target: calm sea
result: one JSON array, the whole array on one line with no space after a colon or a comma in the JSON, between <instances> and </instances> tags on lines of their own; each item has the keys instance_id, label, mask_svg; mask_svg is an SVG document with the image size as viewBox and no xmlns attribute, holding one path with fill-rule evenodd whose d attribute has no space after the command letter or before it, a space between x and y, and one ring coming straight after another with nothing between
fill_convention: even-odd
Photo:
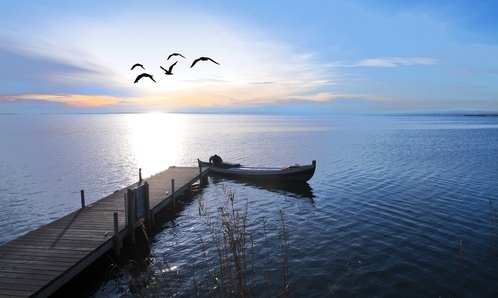
<instances>
[{"instance_id":1,"label":"calm sea","mask_svg":"<svg viewBox=\"0 0 498 298\"><path fill-rule=\"evenodd\" d=\"M136 182L140 167L145 178L172 166L196 166L196 158L205 159L216 152L226 160L248 165L279 166L317 162L316 174L304 188L270 188L211 177L207 186L151 239L151 259L168 265L160 274L173 274L182 283L176 293L180 296L194 296L192 264L217 264L211 257L212 248L201 249L200 239L209 242L206 218L199 216L199 199L215 214L227 189L234 193L237 206L248 207L247 230L256 236L251 245L268 248L268 252L262 254L274 268L273 285L281 285L282 234L281 213L288 233L286 253L293 297L498 297L498 226L491 207L498 208L498 117L477 117L446 115L374 116L280 116L236 115L133 114L129 115L0 115L0 245L78 209L80 205L80 190L84 190L88 204ZM147 295L144 289L133 291L124 273L116 277L95 281L81 297L139 297ZM263 269L256 266L253 285L264 284ZM161 297L171 294L170 290L160 289Z\"/></svg>"}]
</instances>

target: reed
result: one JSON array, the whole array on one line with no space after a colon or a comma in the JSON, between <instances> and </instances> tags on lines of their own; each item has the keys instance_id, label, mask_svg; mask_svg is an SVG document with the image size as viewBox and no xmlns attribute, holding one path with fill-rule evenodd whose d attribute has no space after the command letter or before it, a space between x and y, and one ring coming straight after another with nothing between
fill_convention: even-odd
<instances>
[{"instance_id":1,"label":"reed","mask_svg":"<svg viewBox=\"0 0 498 298\"><path fill-rule=\"evenodd\" d=\"M284 212L280 210L278 225L280 226L277 239L273 240L268 237L268 220L263 217L259 225L253 225L251 231L248 227L249 204L247 199L240 202L236 200L235 193L222 186L224 195L219 204L214 210L209 209L202 197L198 198L198 211L208 233L197 234L201 258L188 266L191 275L182 279L174 267L169 266L165 260L158 257L152 248L143 260L129 260L119 266L115 261L109 271L115 275L120 292L132 294L141 297L173 297L177 296L200 297L286 297L291 296L293 283L289 264L288 241L289 234L285 220ZM150 241L145 225L142 224L142 234L149 245ZM279 250L271 250L270 247L279 247ZM274 245L273 241L278 241L278 245Z\"/></svg>"},{"instance_id":2,"label":"reed","mask_svg":"<svg viewBox=\"0 0 498 298\"><path fill-rule=\"evenodd\" d=\"M135 297L174 297L179 289L183 288L184 284L180 278L175 266L172 267L166 262L157 257L153 249L141 252L134 248L127 252L122 259L116 261L111 258L111 264L108 268L108 275L116 282L115 286L117 287L119 292L125 296L129 294ZM139 243L145 240L146 247L150 247L150 241L145 224L142 222L141 227L142 233L137 235L143 236L137 240L137 246L143 247L144 243ZM146 257L142 257L145 253Z\"/></svg>"},{"instance_id":3,"label":"reed","mask_svg":"<svg viewBox=\"0 0 498 298\"><path fill-rule=\"evenodd\" d=\"M247 225L249 205L246 198L242 206L235 204L235 193L223 187L224 198L217 210L216 217L212 214L202 199L199 199L199 214L203 219L209 232L210 242L215 249L217 256L216 264L209 263L207 257L210 252L205 245L205 241L201 235L198 236L200 240L204 258L202 263L205 267L203 271L208 272L211 283L205 289L209 295L219 297L244 297L265 296L269 297L289 295L292 282L288 254L288 231L285 220L284 212L280 210L280 227L278 240L281 254L275 259L271 254L267 229L267 220L262 217L261 226L256 226L250 232ZM280 266L282 282L276 285L273 275L275 271L275 265ZM270 261L276 259L280 259L280 264L275 264ZM259 247L257 243L264 243L264 247ZM255 229L264 233L256 233Z\"/></svg>"}]
</instances>

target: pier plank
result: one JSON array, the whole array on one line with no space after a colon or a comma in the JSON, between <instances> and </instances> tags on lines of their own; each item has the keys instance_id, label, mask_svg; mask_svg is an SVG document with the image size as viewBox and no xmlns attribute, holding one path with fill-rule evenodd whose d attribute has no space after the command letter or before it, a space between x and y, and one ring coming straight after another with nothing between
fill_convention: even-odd
<instances>
[{"instance_id":1,"label":"pier plank","mask_svg":"<svg viewBox=\"0 0 498 298\"><path fill-rule=\"evenodd\" d=\"M120 239L127 235L128 231L125 220L124 194L130 189L137 188L139 181L125 188L118 190L103 198L67 215L0 246L0 297L48 297L87 266L113 247L114 235L114 212L118 212L118 231ZM177 196L189 189L192 184L200 179L199 167L171 167L144 180L140 184L147 182L149 186L150 209L154 212L158 212L172 202L172 196ZM172 178L175 182L175 194L172 193ZM208 169L202 169L202 176L208 175Z\"/></svg>"}]
</instances>

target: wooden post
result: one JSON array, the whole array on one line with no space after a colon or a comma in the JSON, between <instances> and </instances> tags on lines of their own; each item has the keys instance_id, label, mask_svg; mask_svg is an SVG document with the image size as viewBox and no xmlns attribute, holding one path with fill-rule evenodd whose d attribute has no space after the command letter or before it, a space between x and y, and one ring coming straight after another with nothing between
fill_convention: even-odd
<instances>
[{"instance_id":1,"label":"wooden post","mask_svg":"<svg viewBox=\"0 0 498 298\"><path fill-rule=\"evenodd\" d=\"M199 163L199 183L201 187L203 182L202 179L202 166L200 162Z\"/></svg>"},{"instance_id":2,"label":"wooden post","mask_svg":"<svg viewBox=\"0 0 498 298\"><path fill-rule=\"evenodd\" d=\"M85 208L85 199L84 190L81 190L81 207L82 209Z\"/></svg>"},{"instance_id":3,"label":"wooden post","mask_svg":"<svg viewBox=\"0 0 498 298\"><path fill-rule=\"evenodd\" d=\"M200 185L201 187L208 184L208 181L207 174L203 176L202 173L202 167L200 163L199 165L199 169L200 175L199 173L200 181ZM209 171L209 168L206 169Z\"/></svg>"},{"instance_id":4,"label":"wooden post","mask_svg":"<svg viewBox=\"0 0 498 298\"><path fill-rule=\"evenodd\" d=\"M136 243L135 233L136 211L135 197L134 199L133 193L131 189L127 189L127 196L128 216L128 226L130 237L132 244Z\"/></svg>"},{"instance_id":5,"label":"wooden post","mask_svg":"<svg viewBox=\"0 0 498 298\"><path fill-rule=\"evenodd\" d=\"M174 208L176 208L175 192L175 186L174 179L171 179L171 184L172 192L171 197L172 195L172 200Z\"/></svg>"},{"instance_id":6,"label":"wooden post","mask_svg":"<svg viewBox=\"0 0 498 298\"><path fill-rule=\"evenodd\" d=\"M140 185L142 181L141 167L140 169L139 167L139 181L138 185Z\"/></svg>"},{"instance_id":7,"label":"wooden post","mask_svg":"<svg viewBox=\"0 0 498 298\"><path fill-rule=\"evenodd\" d=\"M118 213L116 212L115 211L113 215L114 219L114 249L116 256L118 256L119 258L120 248L119 234L118 225Z\"/></svg>"},{"instance_id":8,"label":"wooden post","mask_svg":"<svg viewBox=\"0 0 498 298\"><path fill-rule=\"evenodd\" d=\"M128 197L128 192L125 192L123 196L124 200L124 205L125 225L127 228L129 221L129 213L128 202L127 195Z\"/></svg>"},{"instance_id":9,"label":"wooden post","mask_svg":"<svg viewBox=\"0 0 498 298\"><path fill-rule=\"evenodd\" d=\"M150 209L149 213L151 225L152 227L155 226L155 217L153 209Z\"/></svg>"},{"instance_id":10,"label":"wooden post","mask_svg":"<svg viewBox=\"0 0 498 298\"><path fill-rule=\"evenodd\" d=\"M152 226L151 223L151 215L149 211L150 209L149 187L149 183L146 181L144 184L144 201L145 199L144 206L145 213L144 215L146 222L146 226L148 230L150 230Z\"/></svg>"}]
</instances>

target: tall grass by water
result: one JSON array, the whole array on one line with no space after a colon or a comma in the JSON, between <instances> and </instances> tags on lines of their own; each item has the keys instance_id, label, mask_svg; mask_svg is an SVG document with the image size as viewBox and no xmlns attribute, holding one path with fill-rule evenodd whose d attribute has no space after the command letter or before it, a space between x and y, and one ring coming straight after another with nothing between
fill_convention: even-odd
<instances>
[{"instance_id":1,"label":"tall grass by water","mask_svg":"<svg viewBox=\"0 0 498 298\"><path fill-rule=\"evenodd\" d=\"M214 209L207 206L202 197L197 199L199 215L205 224L207 233L203 235L199 234L197 239L198 245L202 258L189 265L190 269L190 277L181 276L175 266L170 266L167 261L156 256L155 252L151 249L149 256L141 262L133 259L119 266L116 261L109 268L109 275L117 276L121 283L116 285L122 293L140 297L286 297L292 296L293 281L288 252L288 242L289 232L287 228L284 212L280 211L278 239L270 239L267 232L267 219L261 218L260 225L249 227L247 223L249 204L248 200L236 200L235 192L223 187L224 197ZM275 251L269 250L269 242L277 241L280 250ZM142 224L143 235L150 244L148 232Z\"/></svg>"}]
</instances>

